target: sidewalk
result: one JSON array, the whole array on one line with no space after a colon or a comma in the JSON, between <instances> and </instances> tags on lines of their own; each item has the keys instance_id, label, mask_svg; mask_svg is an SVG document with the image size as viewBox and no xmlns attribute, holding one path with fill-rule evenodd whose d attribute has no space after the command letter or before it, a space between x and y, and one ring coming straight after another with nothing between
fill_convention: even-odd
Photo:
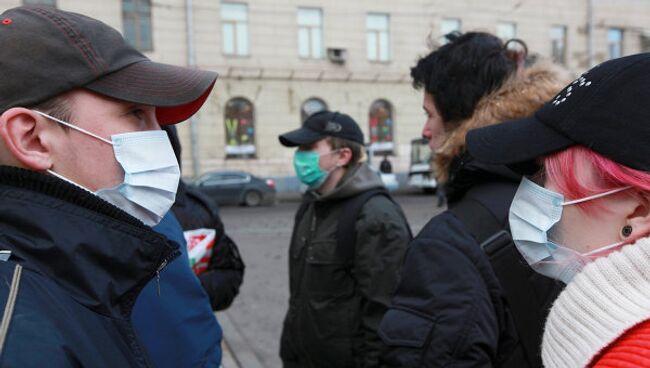
<instances>
[{"instance_id":1,"label":"sidewalk","mask_svg":"<svg viewBox=\"0 0 650 368\"><path fill-rule=\"evenodd\" d=\"M242 368L237 362L234 357L226 341L224 337L224 339L221 346L222 348L222 367L225 368Z\"/></svg>"},{"instance_id":2,"label":"sidewalk","mask_svg":"<svg viewBox=\"0 0 650 368\"><path fill-rule=\"evenodd\" d=\"M217 313L217 317L222 328L224 337L222 344L222 368L265 368L261 363L251 348L249 343L244 337L234 323L226 311Z\"/></svg>"}]
</instances>

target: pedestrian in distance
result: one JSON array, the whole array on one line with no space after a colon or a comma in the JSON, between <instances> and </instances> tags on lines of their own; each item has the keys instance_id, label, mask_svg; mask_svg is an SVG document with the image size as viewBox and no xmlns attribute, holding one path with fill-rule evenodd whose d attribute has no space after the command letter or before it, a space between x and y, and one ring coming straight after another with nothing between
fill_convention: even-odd
<instances>
[{"instance_id":1,"label":"pedestrian in distance","mask_svg":"<svg viewBox=\"0 0 650 368\"><path fill-rule=\"evenodd\" d=\"M377 174L362 159L364 140L360 127L350 116L338 112L322 111L308 117L302 127L279 137L281 144L288 147L297 147L294 158L294 166L299 180L309 187L297 212L289 252L289 309L286 315L281 338L280 354L284 367L377 367L381 343L377 333L378 325L390 302L390 298L398 281L398 273L407 245L411 238L409 226L400 206L392 200Z\"/></svg>"},{"instance_id":2,"label":"pedestrian in distance","mask_svg":"<svg viewBox=\"0 0 650 368\"><path fill-rule=\"evenodd\" d=\"M473 131L468 134L468 147L472 155L488 163L512 165L528 175L523 178L510 208L509 220L514 242L528 264L539 273L568 284L553 305L544 329L542 355L544 367L648 367L650 360L650 246L650 155L647 143L650 139L650 54L644 53L607 61L593 68L568 85L531 117Z\"/></svg>"},{"instance_id":3,"label":"pedestrian in distance","mask_svg":"<svg viewBox=\"0 0 650 368\"><path fill-rule=\"evenodd\" d=\"M379 170L381 173L388 174L392 173L392 165L389 159L388 160L388 155L384 155L382 160L380 163Z\"/></svg>"},{"instance_id":4,"label":"pedestrian in distance","mask_svg":"<svg viewBox=\"0 0 650 368\"><path fill-rule=\"evenodd\" d=\"M539 352L546 304L550 304L559 291L560 284L536 273L524 264L507 235L508 208L522 176L504 165L489 165L473 159L466 153L465 137L468 130L520 117L528 116L559 91L568 79L563 69L548 62L525 67L526 48L522 41L514 40L504 43L494 35L480 32L453 33L446 36L448 42L419 60L411 70L414 87L423 89L423 105L427 118L422 134L434 153L434 171L447 196L448 210L432 218L411 243L404 262L401 280L389 310L382 321L379 332L386 346L381 364L388 367L541 367ZM524 47L521 52L512 52L509 46L514 43ZM532 295L519 296L520 289L526 290Z\"/></svg>"},{"instance_id":5,"label":"pedestrian in distance","mask_svg":"<svg viewBox=\"0 0 650 368\"><path fill-rule=\"evenodd\" d=\"M151 285L157 302L179 290L165 287L169 267L179 255L178 244L151 230L168 212L174 201L180 173L171 145L160 125L179 123L193 115L205 101L216 80L216 73L153 62L129 45L119 32L95 19L49 7L25 6L7 10L0 15L0 60L3 76L0 88L0 246L3 256L0 262L0 306L4 310L0 330L0 366L23 367L151 367L159 361L152 358L137 326L146 320L133 321L134 304L139 304L142 289ZM202 329L215 334L207 340L217 342L202 354L203 363L220 364L220 328L213 317ZM155 317L162 327L176 322L175 316L186 317L182 310L166 310L175 314ZM166 354L172 355L188 351L180 345ZM195 289L182 287L183 292L202 291L195 279ZM210 314L207 296L202 301Z\"/></svg>"}]
</instances>

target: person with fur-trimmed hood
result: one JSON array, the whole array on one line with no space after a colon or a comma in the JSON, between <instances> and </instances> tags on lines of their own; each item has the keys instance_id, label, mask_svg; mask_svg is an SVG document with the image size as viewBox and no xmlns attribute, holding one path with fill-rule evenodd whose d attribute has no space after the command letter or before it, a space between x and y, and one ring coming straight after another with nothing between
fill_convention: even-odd
<instances>
[{"instance_id":1,"label":"person with fur-trimmed hood","mask_svg":"<svg viewBox=\"0 0 650 368\"><path fill-rule=\"evenodd\" d=\"M524 68L525 44L518 40L503 42L495 36L480 32L454 33L445 36L449 42L421 59L411 71L415 88L424 87L424 107L427 119L422 133L435 153L433 161L436 176L445 186L449 209L431 220L410 244L402 270L402 277L391 306L381 322L379 333L385 345L381 366L398 367L432 367L437 366L472 367L540 367L539 350L546 305L552 301L559 291L559 285L526 267L518 275L519 258L501 258L496 261L492 251L495 244L499 254L512 255L507 229L508 209L521 177L507 167L479 163L467 154L465 148L465 134L471 129L530 115L560 90L568 79L568 74L561 67L548 63L537 63ZM514 293L523 288L535 296L522 295L526 302L510 302L514 287ZM522 52L510 51L511 41L524 47Z\"/></svg>"}]
</instances>

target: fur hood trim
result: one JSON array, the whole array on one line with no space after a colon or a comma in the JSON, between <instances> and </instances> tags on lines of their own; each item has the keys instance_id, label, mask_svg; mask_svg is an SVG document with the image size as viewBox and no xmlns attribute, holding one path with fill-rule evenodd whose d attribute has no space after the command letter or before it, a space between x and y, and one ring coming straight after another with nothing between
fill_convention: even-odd
<instances>
[{"instance_id":1,"label":"fur hood trim","mask_svg":"<svg viewBox=\"0 0 650 368\"><path fill-rule=\"evenodd\" d=\"M435 153L433 160L434 173L438 180L443 183L448 181L451 161L465 150L465 136L469 130L520 118L530 116L546 102L550 100L571 81L568 71L558 65L547 62L543 62L528 67L507 80L499 89L483 97L478 103L473 115L469 119L455 123L451 123L452 128L447 133L447 138L444 143Z\"/></svg>"}]
</instances>

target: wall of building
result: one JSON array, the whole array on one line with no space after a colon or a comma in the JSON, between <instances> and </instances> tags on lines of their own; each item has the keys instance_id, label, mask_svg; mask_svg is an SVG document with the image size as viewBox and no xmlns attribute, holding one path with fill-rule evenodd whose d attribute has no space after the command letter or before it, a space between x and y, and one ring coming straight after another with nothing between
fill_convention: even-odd
<instances>
[{"instance_id":1,"label":"wall of building","mask_svg":"<svg viewBox=\"0 0 650 368\"><path fill-rule=\"evenodd\" d=\"M196 145L199 173L219 169L242 169L264 176L292 175L291 157L293 152L279 145L277 135L300 126L300 108L305 99L316 97L325 101L330 109L347 113L357 120L365 134L369 134L368 113L373 100L384 99L393 105L395 152L392 164L397 172L408 170L411 139L419 137L424 118L421 106L421 93L410 86L409 69L418 57L427 53L431 44L441 40L440 26L445 18L461 19L463 31L480 30L494 33L498 22L516 23L517 37L527 42L530 52L545 58L551 54L550 27L556 25L566 26L567 67L576 74L588 68L587 45L587 8L590 1L461 0L454 1L434 0L359 0L355 1L291 0L237 0L248 5L249 56L226 56L222 50L221 2L213 0L192 0L194 56L196 66L221 73L214 92L195 120L197 136ZM642 51L641 37L650 32L650 2L642 0L591 0L593 7L593 64L609 58L607 32L613 26L624 30L623 55ZM186 0L154 0L152 4L153 51L145 53L156 61L181 65L188 65ZM225 143L224 107L228 99L242 96L254 104L257 155L252 159L226 158ZM347 61L341 65L322 59L306 59L298 57L297 10L300 6L322 8L323 20L324 46L347 49ZM366 16L369 12L388 13L390 18L390 62L370 62L366 55ZM118 29L122 29L121 0L57 0L57 6L62 9L80 12L100 19ZM181 123L179 130L184 148L184 170L186 175L192 176L190 127ZM0 8L9 8L23 3L16 0L0 0Z\"/></svg>"}]
</instances>

